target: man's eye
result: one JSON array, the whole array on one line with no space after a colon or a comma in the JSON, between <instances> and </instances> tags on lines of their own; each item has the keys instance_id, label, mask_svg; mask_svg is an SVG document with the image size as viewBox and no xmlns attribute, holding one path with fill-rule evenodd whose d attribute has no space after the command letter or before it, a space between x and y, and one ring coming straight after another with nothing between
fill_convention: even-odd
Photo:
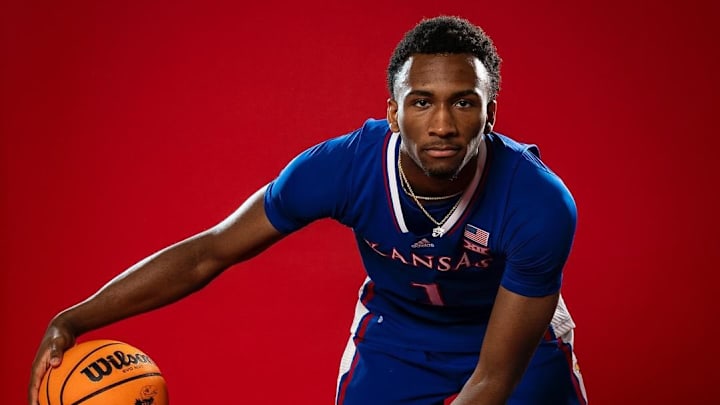
<instances>
[{"instance_id":1,"label":"man's eye","mask_svg":"<svg viewBox=\"0 0 720 405\"><path fill-rule=\"evenodd\" d=\"M460 100L455 104L458 106L464 108L470 107L474 104L468 100Z\"/></svg>"},{"instance_id":2,"label":"man's eye","mask_svg":"<svg viewBox=\"0 0 720 405\"><path fill-rule=\"evenodd\" d=\"M425 107L429 105L429 101L425 99L419 99L412 103L416 106L421 107Z\"/></svg>"}]
</instances>

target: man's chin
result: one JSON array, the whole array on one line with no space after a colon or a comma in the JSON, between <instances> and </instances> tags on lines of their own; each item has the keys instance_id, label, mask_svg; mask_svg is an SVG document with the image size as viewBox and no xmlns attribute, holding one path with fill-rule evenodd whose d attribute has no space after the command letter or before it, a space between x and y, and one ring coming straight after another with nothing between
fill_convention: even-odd
<instances>
[{"instance_id":1,"label":"man's chin","mask_svg":"<svg viewBox=\"0 0 720 405\"><path fill-rule=\"evenodd\" d=\"M457 176L457 169L441 168L425 168L425 174L429 177L436 179L443 180L454 180Z\"/></svg>"}]
</instances>

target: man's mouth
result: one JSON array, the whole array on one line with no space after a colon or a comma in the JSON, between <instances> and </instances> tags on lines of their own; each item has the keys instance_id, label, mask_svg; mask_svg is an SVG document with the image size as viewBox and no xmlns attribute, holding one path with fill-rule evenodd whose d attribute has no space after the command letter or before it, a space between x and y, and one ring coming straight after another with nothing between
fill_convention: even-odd
<instances>
[{"instance_id":1,"label":"man's mouth","mask_svg":"<svg viewBox=\"0 0 720 405\"><path fill-rule=\"evenodd\" d=\"M451 146L440 146L434 147L424 148L424 152L429 156L435 158L446 158L454 156L458 154L460 150L459 148Z\"/></svg>"}]
</instances>

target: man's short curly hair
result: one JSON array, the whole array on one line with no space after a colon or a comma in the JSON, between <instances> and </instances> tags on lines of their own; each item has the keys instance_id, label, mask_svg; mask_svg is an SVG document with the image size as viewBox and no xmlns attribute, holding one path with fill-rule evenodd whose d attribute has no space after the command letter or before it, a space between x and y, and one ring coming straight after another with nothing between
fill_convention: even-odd
<instances>
[{"instance_id":1,"label":"man's short curly hair","mask_svg":"<svg viewBox=\"0 0 720 405\"><path fill-rule=\"evenodd\" d=\"M421 20L415 27L406 33L395 49L391 57L387 71L387 84L391 97L395 96L394 92L395 80L398 72L409 58L415 54L454 54L465 53L473 55L478 58L488 71L490 79L489 88L491 100L496 98L500 85L500 69L501 59L490 37L479 27L460 17L452 16L440 16L433 18Z\"/></svg>"}]
</instances>

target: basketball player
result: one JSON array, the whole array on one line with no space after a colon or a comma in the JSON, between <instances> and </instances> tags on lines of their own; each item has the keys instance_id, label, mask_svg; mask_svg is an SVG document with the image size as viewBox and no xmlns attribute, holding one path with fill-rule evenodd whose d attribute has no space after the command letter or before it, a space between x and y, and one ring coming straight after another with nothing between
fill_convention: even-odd
<instances>
[{"instance_id":1,"label":"basketball player","mask_svg":"<svg viewBox=\"0 0 720 405\"><path fill-rule=\"evenodd\" d=\"M214 227L156 253L121 274L87 300L58 314L51 322L38 350L29 387L29 404L34 405L41 376L83 332L171 303L203 287L230 266L255 256L285 236L318 219L330 217L353 230L368 277L360 290L350 337L341 363L336 395L337 405L542 404L586 404L585 395L573 352L573 322L560 295L562 270L571 249L576 223L576 206L564 184L540 159L537 147L517 142L492 130L496 119L500 59L490 38L479 28L455 16L423 20L404 36L392 55L387 74L389 93L386 120L369 120L352 133L329 140L302 152L271 182L251 196L235 213Z\"/></svg>"}]
</instances>

